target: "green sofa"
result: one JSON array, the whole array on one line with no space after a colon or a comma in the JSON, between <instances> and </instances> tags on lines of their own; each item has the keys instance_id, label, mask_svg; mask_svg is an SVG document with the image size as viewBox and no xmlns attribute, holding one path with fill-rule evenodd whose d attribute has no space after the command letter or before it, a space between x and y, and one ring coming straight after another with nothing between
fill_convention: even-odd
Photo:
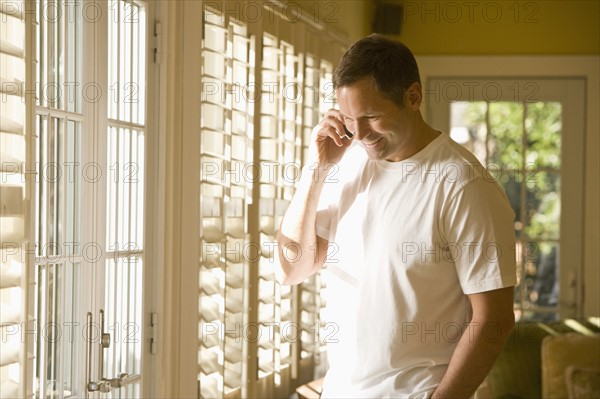
<instances>
[{"instance_id":1,"label":"green sofa","mask_svg":"<svg viewBox=\"0 0 600 399\"><path fill-rule=\"evenodd\" d=\"M571 356L561 355L561 367L576 364L580 360L574 360L582 355L586 356L586 361L600 364L600 353L596 353L600 347L594 341L600 342L600 318L591 318L583 320L575 320L571 319L555 322L518 322L486 380L488 392L494 399L536 399L552 397L564 397L564 393L554 394L547 389L545 393L542 384L542 343L547 336L560 336L577 338L577 335L593 337L587 340L585 354L581 353L581 346L574 350ZM549 380L548 373L548 366L545 365L545 380ZM591 339L592 345L588 345ZM546 354L547 359L551 357Z\"/></svg>"}]
</instances>

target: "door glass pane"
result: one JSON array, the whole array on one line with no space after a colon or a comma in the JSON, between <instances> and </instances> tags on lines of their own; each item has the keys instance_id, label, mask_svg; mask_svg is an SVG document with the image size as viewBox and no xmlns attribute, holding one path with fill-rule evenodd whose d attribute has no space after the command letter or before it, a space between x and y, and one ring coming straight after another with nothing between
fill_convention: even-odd
<instances>
[{"instance_id":1,"label":"door glass pane","mask_svg":"<svg viewBox=\"0 0 600 399\"><path fill-rule=\"evenodd\" d=\"M106 226L107 252L120 251L139 251L143 250L144 174L145 161L144 156L144 131L124 128L109 127L107 136L108 148L107 160L108 170Z\"/></svg>"},{"instance_id":2,"label":"door glass pane","mask_svg":"<svg viewBox=\"0 0 600 399\"><path fill-rule=\"evenodd\" d=\"M452 139L465 147L475 155L480 162L484 165L486 164L487 150L486 146L487 128L486 122L488 105L486 102L457 102L452 104L451 113L451 129L450 134Z\"/></svg>"},{"instance_id":3,"label":"door glass pane","mask_svg":"<svg viewBox=\"0 0 600 399\"><path fill-rule=\"evenodd\" d=\"M520 271L521 280L516 290L516 296L520 305L516 310L517 315L526 320L542 320L547 321L554 320L556 316L553 310L558 304L559 292L559 244L555 242L532 241L527 243L522 262L522 267Z\"/></svg>"},{"instance_id":4,"label":"door glass pane","mask_svg":"<svg viewBox=\"0 0 600 399\"><path fill-rule=\"evenodd\" d=\"M145 110L147 103L145 95L147 58L147 33L146 10L144 3L120 0L109 0L108 5L108 78L109 82L108 111L108 126L106 132L106 177L101 181L106 181L105 249L106 257L104 273L104 332L110 334L111 340L110 346L102 350L104 361L101 377L111 379L127 374L128 384L103 395L108 398L138 398L141 392L143 291L144 271L144 254L145 171L146 165L145 150L146 126Z\"/></svg>"},{"instance_id":5,"label":"door glass pane","mask_svg":"<svg viewBox=\"0 0 600 399\"><path fill-rule=\"evenodd\" d=\"M539 102L526 104L527 110L527 116L525 120L525 125L528 132L527 139L527 151L526 158L528 163L533 163L541 167L560 168L560 156L562 127L561 112L561 104L557 102Z\"/></svg>"},{"instance_id":6,"label":"door glass pane","mask_svg":"<svg viewBox=\"0 0 600 399\"><path fill-rule=\"evenodd\" d=\"M527 191L527 200L526 205L527 213L526 218L527 222L524 231L528 237L535 239L551 239L558 240L560 232L560 174L556 172L539 171L526 183Z\"/></svg>"},{"instance_id":7,"label":"door glass pane","mask_svg":"<svg viewBox=\"0 0 600 399\"><path fill-rule=\"evenodd\" d=\"M79 263L66 263L50 264L36 264L35 282L37 288L36 292L35 315L37 321L34 369L35 373L34 389L37 397L70 397L77 388L73 386L76 370L74 366L76 362L75 357L74 342L81 343L76 335L81 333L80 325L76 319L78 312L78 301L74 300L81 294L78 289L77 282L80 272Z\"/></svg>"},{"instance_id":8,"label":"door glass pane","mask_svg":"<svg viewBox=\"0 0 600 399\"><path fill-rule=\"evenodd\" d=\"M552 319L556 317L559 287L558 282L561 202L560 175L562 112L561 104L557 102L452 102L451 107L451 137L474 153L480 161L503 188L516 215L514 224L517 241L518 285L515 292L515 313L518 319Z\"/></svg>"},{"instance_id":9,"label":"door glass pane","mask_svg":"<svg viewBox=\"0 0 600 399\"><path fill-rule=\"evenodd\" d=\"M104 366L102 373L104 378L115 378L126 372L132 378L141 375L142 359L142 278L143 264L141 256L134 254L106 261L105 288L105 302L103 307L105 314L105 327L104 332L110 334L110 347L103 350L104 356ZM140 385L136 383L107 393L104 397L111 398L140 398Z\"/></svg>"},{"instance_id":10,"label":"door glass pane","mask_svg":"<svg viewBox=\"0 0 600 399\"><path fill-rule=\"evenodd\" d=\"M501 102L489 103L489 125L487 141L488 143L488 154L486 164L494 163L500 165L504 168L518 168L522 164L523 156L523 109L524 107L522 103Z\"/></svg>"}]
</instances>

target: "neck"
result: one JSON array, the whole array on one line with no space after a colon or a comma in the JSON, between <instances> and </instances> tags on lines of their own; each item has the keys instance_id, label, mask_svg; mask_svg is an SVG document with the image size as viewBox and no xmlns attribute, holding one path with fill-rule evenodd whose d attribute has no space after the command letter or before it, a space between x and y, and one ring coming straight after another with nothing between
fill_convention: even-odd
<instances>
[{"instance_id":1,"label":"neck","mask_svg":"<svg viewBox=\"0 0 600 399\"><path fill-rule=\"evenodd\" d=\"M420 114L417 114L411 130L410 128L410 135L407 140L400 153L394 154L386 159L387 161L394 162L398 162L409 158L423 149L436 138L438 137L440 133L427 124L422 118Z\"/></svg>"},{"instance_id":2,"label":"neck","mask_svg":"<svg viewBox=\"0 0 600 399\"><path fill-rule=\"evenodd\" d=\"M427 124L421 119L421 123L419 127L415 136L415 149L416 149L415 153L420 151L424 148L436 138L438 137L440 133Z\"/></svg>"}]
</instances>

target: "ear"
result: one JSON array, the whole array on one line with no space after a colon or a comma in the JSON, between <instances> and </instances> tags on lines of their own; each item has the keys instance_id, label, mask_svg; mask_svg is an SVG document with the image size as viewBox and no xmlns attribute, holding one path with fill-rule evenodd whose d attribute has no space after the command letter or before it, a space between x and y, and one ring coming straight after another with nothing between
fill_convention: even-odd
<instances>
[{"instance_id":1,"label":"ear","mask_svg":"<svg viewBox=\"0 0 600 399\"><path fill-rule=\"evenodd\" d=\"M420 107L422 100L422 92L420 84L418 82L414 82L405 90L405 105L414 111L418 111Z\"/></svg>"}]
</instances>

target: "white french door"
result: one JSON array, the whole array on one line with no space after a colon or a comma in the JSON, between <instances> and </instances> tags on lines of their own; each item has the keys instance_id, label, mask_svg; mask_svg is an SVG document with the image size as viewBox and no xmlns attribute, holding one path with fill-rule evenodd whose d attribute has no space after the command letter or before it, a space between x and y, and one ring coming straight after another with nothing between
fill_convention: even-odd
<instances>
[{"instance_id":1,"label":"white french door","mask_svg":"<svg viewBox=\"0 0 600 399\"><path fill-rule=\"evenodd\" d=\"M144 345L144 339L149 336L146 326L157 321L144 301L146 285L152 282L151 260L145 250L152 237L145 222L152 185L147 176L147 154L151 147L150 133L153 122L147 111L152 92L153 70L150 60L153 15L151 2L122 0L97 1L39 0L27 3L35 10L36 28L35 36L36 92L34 135L36 179L31 214L35 216L36 253L29 290L34 290L30 311L34 326L34 343L30 349L32 368L30 383L34 397L132 398L141 396L145 353L150 353L151 345Z\"/></svg>"},{"instance_id":2,"label":"white french door","mask_svg":"<svg viewBox=\"0 0 600 399\"><path fill-rule=\"evenodd\" d=\"M518 320L547 320L582 316L583 254L584 137L585 83L584 79L516 78L438 78L430 77L426 84L428 121L438 130L450 134L453 139L471 150L504 189L516 215L514 224L517 241L517 260L518 284L515 291L515 314Z\"/></svg>"}]
</instances>

